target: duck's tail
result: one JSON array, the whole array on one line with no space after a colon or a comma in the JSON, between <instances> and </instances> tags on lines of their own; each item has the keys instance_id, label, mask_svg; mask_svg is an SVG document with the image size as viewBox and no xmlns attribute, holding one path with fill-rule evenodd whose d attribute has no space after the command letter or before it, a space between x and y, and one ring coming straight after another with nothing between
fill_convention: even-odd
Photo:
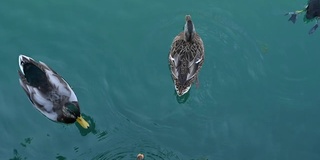
<instances>
[{"instance_id":1,"label":"duck's tail","mask_svg":"<svg viewBox=\"0 0 320 160\"><path fill-rule=\"evenodd\" d=\"M19 76L21 77L23 75L26 80L30 86L43 88L44 87L48 86L48 80L45 72L40 69L36 64L38 62L35 62L32 58L22 55L20 55L19 58L19 66L21 71L20 74L23 74Z\"/></svg>"}]
</instances>

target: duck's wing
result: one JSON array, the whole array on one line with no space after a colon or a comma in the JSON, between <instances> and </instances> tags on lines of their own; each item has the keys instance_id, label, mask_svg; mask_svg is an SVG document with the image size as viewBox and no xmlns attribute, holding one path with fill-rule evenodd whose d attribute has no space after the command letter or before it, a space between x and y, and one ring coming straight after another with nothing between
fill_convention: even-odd
<instances>
[{"instance_id":1,"label":"duck's wing","mask_svg":"<svg viewBox=\"0 0 320 160\"><path fill-rule=\"evenodd\" d=\"M28 97L32 104L34 104L34 103L31 99L29 91L27 85L29 85L29 84L22 72L19 70L18 69L18 73L20 78L19 77L19 82L23 89L26 93Z\"/></svg>"},{"instance_id":2,"label":"duck's wing","mask_svg":"<svg viewBox=\"0 0 320 160\"><path fill-rule=\"evenodd\" d=\"M42 95L44 94L39 90L38 89L27 85L29 96L31 100L38 110L43 114L50 119L54 121L56 121L58 116L56 112L56 106L52 101L48 100L46 95Z\"/></svg>"},{"instance_id":3,"label":"duck's wing","mask_svg":"<svg viewBox=\"0 0 320 160\"><path fill-rule=\"evenodd\" d=\"M51 87L48 81L46 74L38 62L33 61L33 59L29 59L29 60L25 62L24 61L22 66L21 64L21 68L19 71L19 75L22 83L27 84L30 86L40 89L43 93L46 93L50 91L51 89Z\"/></svg>"},{"instance_id":4,"label":"duck's wing","mask_svg":"<svg viewBox=\"0 0 320 160\"><path fill-rule=\"evenodd\" d=\"M175 79L179 80L180 84L184 84L186 82L193 79L197 74L201 67L204 60L204 48L202 40L197 34L193 43L188 43L181 39L178 39L172 43L172 44L169 56L169 60L171 68L171 72Z\"/></svg>"},{"instance_id":5,"label":"duck's wing","mask_svg":"<svg viewBox=\"0 0 320 160\"><path fill-rule=\"evenodd\" d=\"M57 120L57 115L54 111L54 104L46 98L47 96L41 91L36 87L30 85L25 78L21 71L20 70L18 71L20 78L19 80L20 84L27 95L30 101L36 109L46 116L47 117L52 120L55 121Z\"/></svg>"},{"instance_id":6,"label":"duck's wing","mask_svg":"<svg viewBox=\"0 0 320 160\"><path fill-rule=\"evenodd\" d=\"M187 80L190 80L194 78L197 74L201 68L204 61L204 48L202 39L197 35L196 36L196 40L193 45L190 46L190 50L188 58L188 64L189 72L187 75Z\"/></svg>"},{"instance_id":7,"label":"duck's wing","mask_svg":"<svg viewBox=\"0 0 320 160\"><path fill-rule=\"evenodd\" d=\"M169 57L170 66L171 72L175 79L178 79L179 75L179 73L178 69L181 63L181 59L180 61L181 55L179 54L173 54L175 55L170 54Z\"/></svg>"},{"instance_id":8,"label":"duck's wing","mask_svg":"<svg viewBox=\"0 0 320 160\"><path fill-rule=\"evenodd\" d=\"M77 98L74 92L67 82L66 82L62 76L61 76L56 72L44 63L40 61L40 63L47 76L48 80L53 87L56 91L59 96L63 96L61 97L64 98L68 99L68 101L77 101Z\"/></svg>"},{"instance_id":9,"label":"duck's wing","mask_svg":"<svg viewBox=\"0 0 320 160\"><path fill-rule=\"evenodd\" d=\"M183 48L185 41L184 43L183 36L183 32L182 32L176 36L173 41L171 45L170 51L169 54L169 61L171 72L174 78L177 79L178 79L179 75L179 73L178 69L181 64L181 59L184 54L183 52L184 52Z\"/></svg>"}]
</instances>

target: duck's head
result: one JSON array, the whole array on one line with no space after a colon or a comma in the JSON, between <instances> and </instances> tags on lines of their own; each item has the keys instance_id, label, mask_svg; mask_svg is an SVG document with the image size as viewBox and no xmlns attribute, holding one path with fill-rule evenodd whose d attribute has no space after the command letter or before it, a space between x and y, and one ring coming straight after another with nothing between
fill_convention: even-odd
<instances>
[{"instance_id":1,"label":"duck's head","mask_svg":"<svg viewBox=\"0 0 320 160\"><path fill-rule=\"evenodd\" d=\"M80 108L77 102L68 102L63 106L62 111L63 117L63 121L66 123L74 123L76 121L84 128L86 129L89 128L89 124L83 119L80 113Z\"/></svg>"},{"instance_id":2,"label":"duck's head","mask_svg":"<svg viewBox=\"0 0 320 160\"><path fill-rule=\"evenodd\" d=\"M184 28L184 33L185 41L190 42L191 42L195 34L195 28L190 15L186 15L185 18L186 22Z\"/></svg>"}]
</instances>

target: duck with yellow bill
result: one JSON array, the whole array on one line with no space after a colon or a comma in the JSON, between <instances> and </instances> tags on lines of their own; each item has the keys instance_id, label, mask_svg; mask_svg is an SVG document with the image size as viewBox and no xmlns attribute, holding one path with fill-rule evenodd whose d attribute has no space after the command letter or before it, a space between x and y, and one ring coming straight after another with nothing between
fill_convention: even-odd
<instances>
[{"instance_id":1,"label":"duck with yellow bill","mask_svg":"<svg viewBox=\"0 0 320 160\"><path fill-rule=\"evenodd\" d=\"M90 125L81 116L79 104L76 96L74 92L69 85L60 75L45 64L41 61L37 62L30 57L23 55L19 55L19 66L20 70L18 70L20 84L27 95L29 99L35 108L52 121L64 123L68 124L73 123L77 121L83 128L87 129Z\"/></svg>"}]
</instances>

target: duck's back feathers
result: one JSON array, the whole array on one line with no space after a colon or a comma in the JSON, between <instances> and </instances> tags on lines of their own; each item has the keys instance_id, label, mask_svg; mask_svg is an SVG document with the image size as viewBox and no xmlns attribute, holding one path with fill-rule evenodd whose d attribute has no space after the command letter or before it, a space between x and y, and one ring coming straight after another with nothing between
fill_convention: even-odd
<instances>
[{"instance_id":1,"label":"duck's back feathers","mask_svg":"<svg viewBox=\"0 0 320 160\"><path fill-rule=\"evenodd\" d=\"M199 35L196 32L191 42L186 41L184 37L185 36L184 32L182 32L177 36L175 37L172 43L169 55L169 62L173 80L174 80L175 86L178 93L182 95L183 94L187 91L188 91L197 76L197 75L201 68L204 61L204 49L203 42Z\"/></svg>"},{"instance_id":2,"label":"duck's back feathers","mask_svg":"<svg viewBox=\"0 0 320 160\"><path fill-rule=\"evenodd\" d=\"M198 70L199 64L203 63L203 57L204 50L203 43L200 37L196 34L195 37L196 40L193 42L186 42L183 38L183 33L180 33L175 39L172 44L171 48L170 53L171 58L170 58L173 69L173 75L177 78L179 79L180 83L184 83L194 77Z\"/></svg>"},{"instance_id":3,"label":"duck's back feathers","mask_svg":"<svg viewBox=\"0 0 320 160\"><path fill-rule=\"evenodd\" d=\"M39 88L31 86L21 72L22 71L19 71L20 79L19 81L21 86L22 86L30 101L37 110L38 110L47 117L52 120L55 121L57 118L58 117L56 113L54 113L54 107L52 102L45 98L46 96Z\"/></svg>"},{"instance_id":4,"label":"duck's back feathers","mask_svg":"<svg viewBox=\"0 0 320 160\"><path fill-rule=\"evenodd\" d=\"M23 64L23 72L19 71L20 78L25 80L23 81L28 84L28 85L39 89L43 92L45 93L49 91L51 88L51 86L48 80L46 73L40 68L35 64L31 62L27 62Z\"/></svg>"}]
</instances>

